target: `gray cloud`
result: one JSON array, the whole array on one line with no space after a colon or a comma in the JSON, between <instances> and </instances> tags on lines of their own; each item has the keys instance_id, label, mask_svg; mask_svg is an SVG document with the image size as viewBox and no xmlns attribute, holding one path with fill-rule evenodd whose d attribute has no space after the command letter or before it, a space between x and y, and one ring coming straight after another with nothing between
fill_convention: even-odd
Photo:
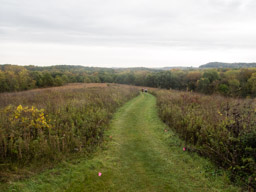
<instances>
[{"instance_id":1,"label":"gray cloud","mask_svg":"<svg viewBox=\"0 0 256 192\"><path fill-rule=\"evenodd\" d=\"M9 62L37 63L28 57L26 61L26 55L39 55L33 47L57 45L53 48L58 50L58 46L65 46L66 50L76 48L76 50L81 49L92 50L96 53L103 54L102 51L108 52L111 57L101 60L96 56L94 65L108 63L119 64L118 62L125 63L128 58L133 58L130 62L138 63L138 65L145 65L149 62L147 58L142 58L137 54L142 49L149 53L154 52L159 54L159 49L163 50L165 60L159 59L162 65L197 65L213 58L225 60L235 58L248 61L256 60L256 56L250 55L256 49L256 3L252 0L142 0L131 0L127 1L121 0L53 0L0 0L0 47L1 57L5 59L0 63ZM15 55L18 51L17 47L31 47L31 53L23 52L22 60L20 55ZM116 59L115 54L116 50L128 51L125 48L131 49L130 54L122 53L123 59ZM85 64L92 63L93 59L86 60L83 55L75 55L80 58L80 64ZM45 63L53 64L59 56L50 56L49 59L43 58ZM181 50L190 55L191 61L185 60ZM241 54L241 59L237 58L237 54L232 56L234 50L238 50ZM168 52L173 52L181 54L174 57L168 56ZM69 61L74 55L63 55ZM204 58L197 58L191 55L204 55ZM220 54L223 50L227 51L227 56ZM10 45L16 45L15 51ZM157 54L156 57L153 62L157 62ZM60 50L57 54L62 55ZM218 54L223 56L219 58ZM216 53L211 57L212 53Z\"/></svg>"}]
</instances>

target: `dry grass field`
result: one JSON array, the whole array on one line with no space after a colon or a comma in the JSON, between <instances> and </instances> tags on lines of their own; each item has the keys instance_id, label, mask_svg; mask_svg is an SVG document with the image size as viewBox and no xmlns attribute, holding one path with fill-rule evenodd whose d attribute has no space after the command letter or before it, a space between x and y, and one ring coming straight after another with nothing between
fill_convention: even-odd
<instances>
[{"instance_id":1,"label":"dry grass field","mask_svg":"<svg viewBox=\"0 0 256 192\"><path fill-rule=\"evenodd\" d=\"M61 87L57 87L9 93L0 93L0 180L9 180L6 176L11 177L13 172L15 175L20 168L30 166L36 164L35 168L54 162L58 162L75 154L90 154L102 140L104 132L107 128L112 115L118 107L139 93L139 89L132 86L109 84L100 84L95 83L91 84L71 84Z\"/></svg>"}]
</instances>

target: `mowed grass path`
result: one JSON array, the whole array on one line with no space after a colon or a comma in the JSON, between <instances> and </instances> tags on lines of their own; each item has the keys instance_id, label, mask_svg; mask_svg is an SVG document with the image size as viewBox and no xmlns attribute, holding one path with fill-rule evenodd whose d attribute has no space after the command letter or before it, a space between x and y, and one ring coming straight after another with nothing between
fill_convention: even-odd
<instances>
[{"instance_id":1,"label":"mowed grass path","mask_svg":"<svg viewBox=\"0 0 256 192\"><path fill-rule=\"evenodd\" d=\"M195 191L241 191L229 183L227 177L223 174L219 175L213 174L214 170L212 165L206 160L196 155L182 150L182 145L180 141L170 130L165 131L167 128L157 115L156 100L154 96L144 93L124 105L115 115L112 121L111 128L106 134L107 141L105 149L99 149L94 155L92 159L83 160L76 164L67 163L60 167L49 171L25 181L11 184L9 190L12 191L92 191L143 191L147 192L156 191L184 192ZM99 171L102 175L98 176Z\"/></svg>"}]
</instances>

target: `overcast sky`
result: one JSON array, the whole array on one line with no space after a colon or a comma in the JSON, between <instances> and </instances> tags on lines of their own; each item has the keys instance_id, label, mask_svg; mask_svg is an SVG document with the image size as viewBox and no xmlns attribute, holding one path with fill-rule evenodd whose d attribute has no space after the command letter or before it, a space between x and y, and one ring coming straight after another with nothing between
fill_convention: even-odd
<instances>
[{"instance_id":1,"label":"overcast sky","mask_svg":"<svg viewBox=\"0 0 256 192\"><path fill-rule=\"evenodd\" d=\"M132 67L197 66L213 61L234 62L256 62L256 0L250 0L0 0L0 63L45 65L68 64L76 64L89 66L110 67Z\"/></svg>"}]
</instances>

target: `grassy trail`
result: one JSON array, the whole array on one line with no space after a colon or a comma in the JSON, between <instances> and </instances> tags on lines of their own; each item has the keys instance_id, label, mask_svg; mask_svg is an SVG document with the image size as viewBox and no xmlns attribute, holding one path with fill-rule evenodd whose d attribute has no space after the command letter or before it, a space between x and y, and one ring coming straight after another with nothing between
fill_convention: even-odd
<instances>
[{"instance_id":1,"label":"grassy trail","mask_svg":"<svg viewBox=\"0 0 256 192\"><path fill-rule=\"evenodd\" d=\"M192 191L239 191L239 189L229 184L226 175L217 176L213 171L211 163L197 155L182 151L182 145L178 138L170 131L165 131L166 127L157 116L156 103L155 97L149 94L142 94L127 103L116 113L111 125L111 129L107 133L108 141L105 149L99 149L91 160L83 160L76 164L64 164L64 165L22 182L13 183L9 189L11 191L111 191L146 191L144 192L157 191L185 192ZM98 172L102 172L102 176L98 177Z\"/></svg>"}]
</instances>

